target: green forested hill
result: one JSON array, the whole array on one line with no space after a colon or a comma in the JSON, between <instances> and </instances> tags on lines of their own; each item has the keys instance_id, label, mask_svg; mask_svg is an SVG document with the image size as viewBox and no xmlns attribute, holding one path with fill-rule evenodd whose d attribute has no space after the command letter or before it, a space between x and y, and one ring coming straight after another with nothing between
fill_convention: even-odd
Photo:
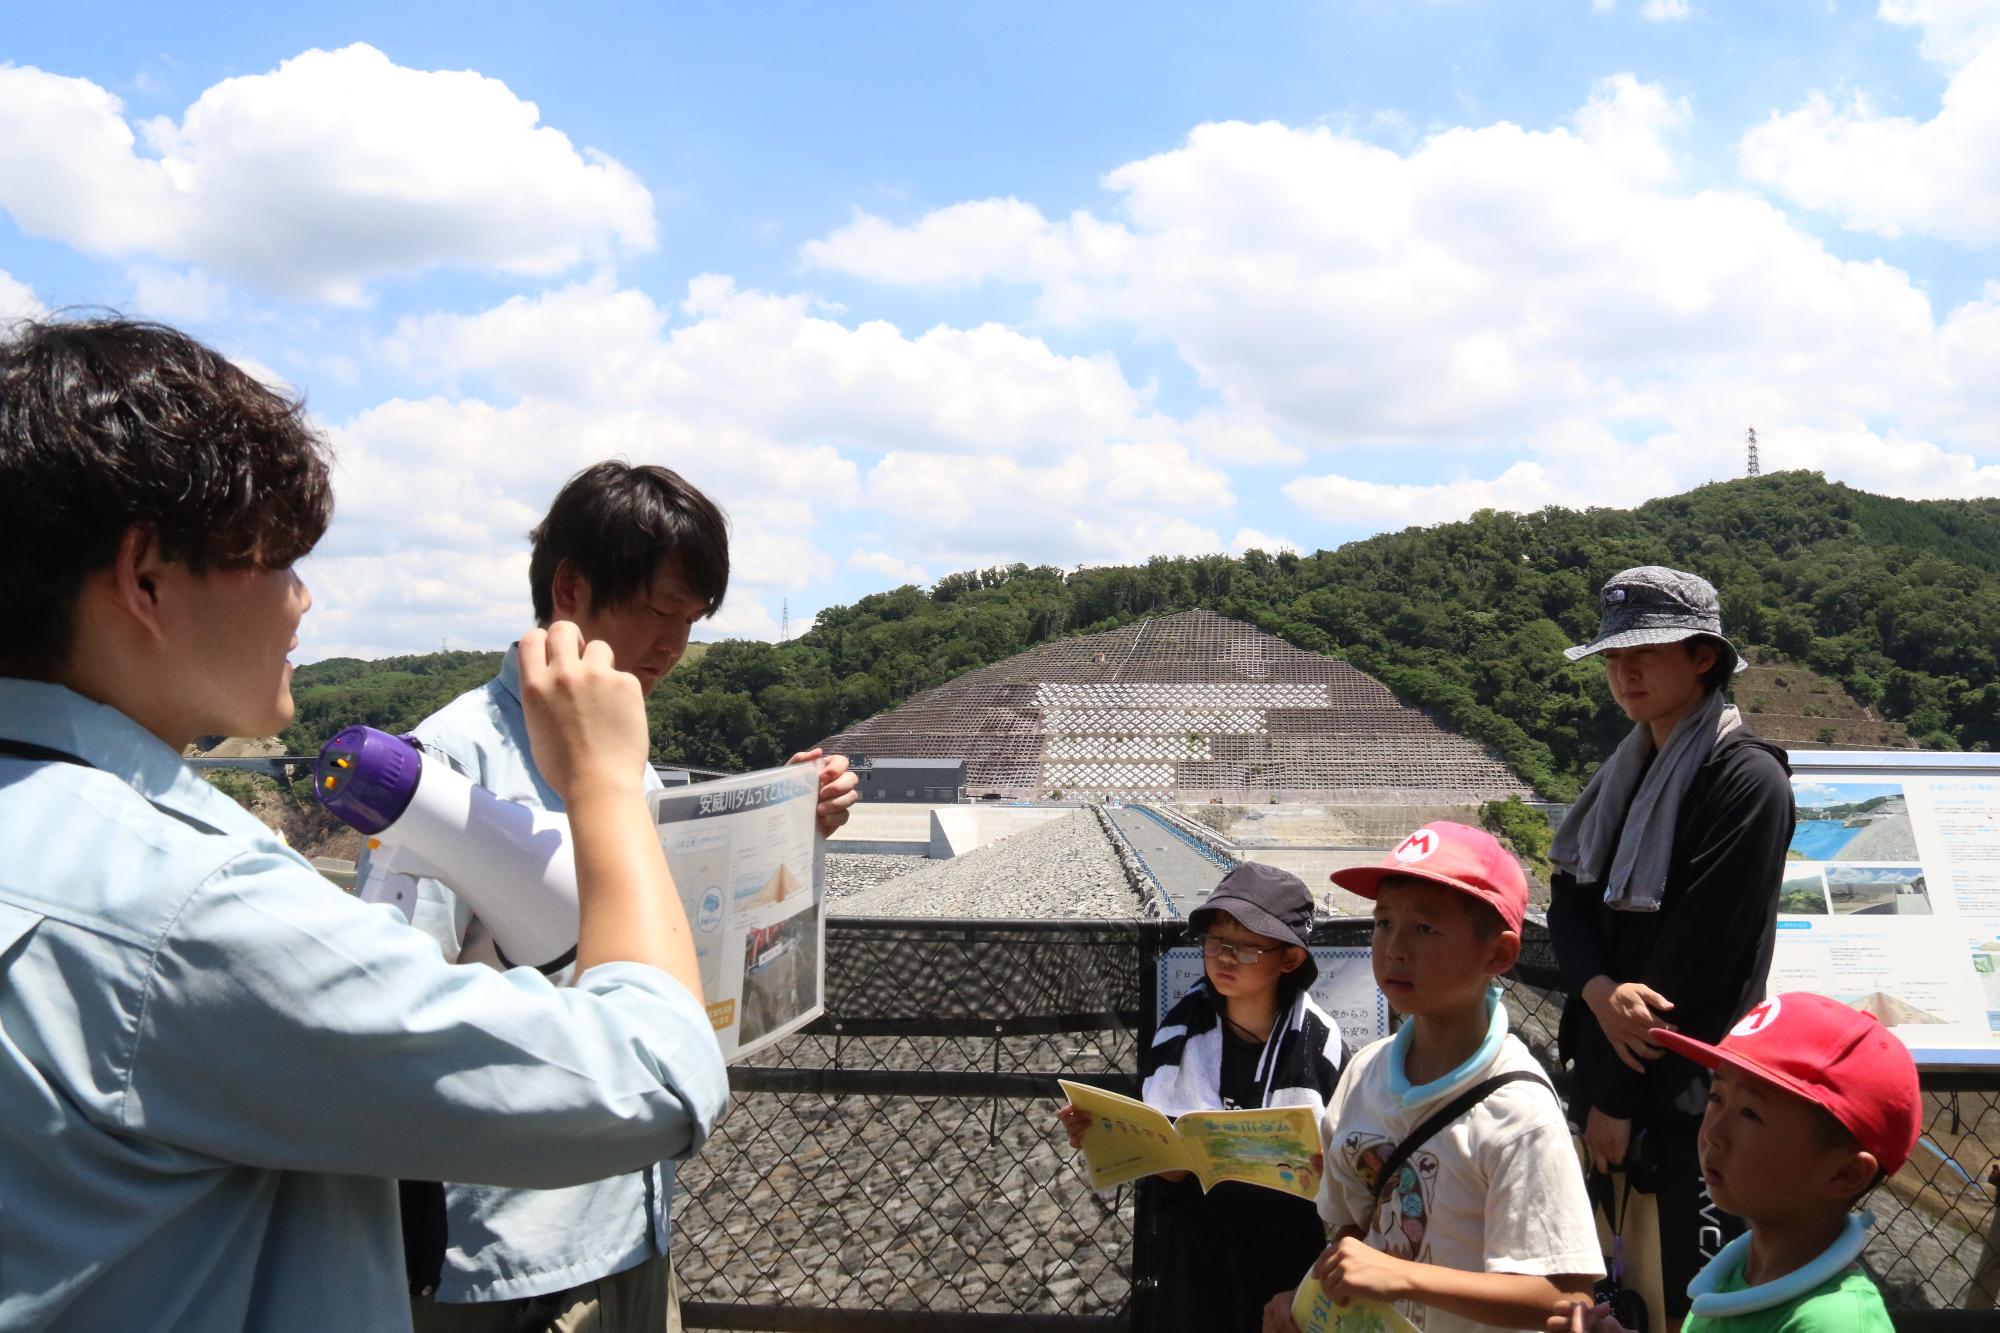
<instances>
[{"instance_id":1,"label":"green forested hill","mask_svg":"<svg viewBox=\"0 0 2000 1333\"><path fill-rule=\"evenodd\" d=\"M1874 496L1797 472L1721 483L1629 510L1482 512L1467 521L1387 534L1308 556L1197 557L1076 571L1022 566L949 575L928 591L909 586L823 612L808 633L784 645L722 642L672 674L651 699L655 757L723 767L766 764L912 694L1055 637L1108 628L1144 616L1201 606L1255 624L1304 648L1346 658L1452 728L1484 740L1548 795L1566 796L1624 730L1593 663L1567 664L1559 652L1595 628L1595 591L1608 576L1632 564L1665 563L1700 571L1722 589L1726 625L1752 651L1802 662L1898 719L1927 746L1983 748L2000 745L2000 500L1910 502ZM287 748L307 750L347 721L402 728L492 672L493 654L449 653L362 663L344 659L301 668L294 682L301 709Z\"/></svg>"}]
</instances>

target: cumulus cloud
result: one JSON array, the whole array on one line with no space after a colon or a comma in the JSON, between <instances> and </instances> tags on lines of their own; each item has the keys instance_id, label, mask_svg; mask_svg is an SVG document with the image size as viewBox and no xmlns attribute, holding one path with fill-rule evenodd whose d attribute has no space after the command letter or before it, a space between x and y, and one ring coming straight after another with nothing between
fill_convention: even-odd
<instances>
[{"instance_id":1,"label":"cumulus cloud","mask_svg":"<svg viewBox=\"0 0 2000 1333\"><path fill-rule=\"evenodd\" d=\"M28 285L14 278L4 270L0 270L0 322L23 319L37 319L46 314L46 308L38 299Z\"/></svg>"},{"instance_id":2,"label":"cumulus cloud","mask_svg":"<svg viewBox=\"0 0 2000 1333\"><path fill-rule=\"evenodd\" d=\"M384 403L339 426L341 509L326 544L329 558L369 559L392 553L434 572L470 566L520 548L545 503L576 468L609 455L673 466L717 499L731 515L734 573L722 633L757 633L784 594L806 590L844 567L924 583L930 570L1035 559L1064 565L1223 549L1223 539L1202 518L1233 508L1232 482L1210 449L1283 454L1268 428L1202 414L1184 422L1151 409L1150 388L1129 383L1114 357L1059 354L1038 338L995 324L907 333L883 321L842 322L802 295L743 290L723 276L698 276L672 307L602 277L508 300L475 315L439 313L402 320L375 351L435 393ZM886 533L853 552L827 548L828 515L850 509L854 526ZM495 627L518 619L518 597L503 587L500 596L467 605L468 622Z\"/></svg>"},{"instance_id":3,"label":"cumulus cloud","mask_svg":"<svg viewBox=\"0 0 2000 1333\"><path fill-rule=\"evenodd\" d=\"M1838 98L1816 90L1795 110L1776 113L1744 136L1739 151L1744 174L1800 206L1832 214L1847 228L1895 237L1908 233L1931 235L1973 247L2000 244L2000 156L1992 148L2000 139L2000 7L1987 0L1884 0L1879 14L1891 23L1920 29L1922 54L1951 70L1939 107L1929 119L1889 113L1863 90Z\"/></svg>"},{"instance_id":4,"label":"cumulus cloud","mask_svg":"<svg viewBox=\"0 0 2000 1333\"><path fill-rule=\"evenodd\" d=\"M0 205L24 231L98 254L151 257L294 297L359 304L372 280L447 264L531 275L555 274L589 260L649 249L655 243L651 196L632 171L594 149L580 149L502 82L470 71L424 71L398 66L373 47L357 44L335 51L309 50L266 73L227 79L205 90L180 117L129 122L119 99L94 83L24 66L0 66L0 122L35 126L35 133L0 137Z\"/></svg>"},{"instance_id":5,"label":"cumulus cloud","mask_svg":"<svg viewBox=\"0 0 2000 1333\"><path fill-rule=\"evenodd\" d=\"M1286 495L1308 516L1339 527L1350 527L1359 522L1389 529L1454 520L1485 508L1526 511L1543 508L1554 490L1548 471L1539 463L1523 460L1490 479L1455 478L1450 480L1385 483L1359 480L1335 474L1297 478L1284 487Z\"/></svg>"},{"instance_id":6,"label":"cumulus cloud","mask_svg":"<svg viewBox=\"0 0 2000 1333\"><path fill-rule=\"evenodd\" d=\"M2000 7L1988 0L1879 0L1878 16L1891 24L1919 29L1919 50L1926 59L1955 67L1967 64L2000 37Z\"/></svg>"},{"instance_id":7,"label":"cumulus cloud","mask_svg":"<svg viewBox=\"0 0 2000 1333\"><path fill-rule=\"evenodd\" d=\"M1504 123L1444 130L1399 153L1330 128L1235 123L1198 126L1181 147L1114 168L1104 179L1118 212L1047 218L1017 199L953 204L903 224L863 215L803 250L806 262L884 282L935 288L1006 282L1030 287L1043 320L1078 329L1111 320L1170 344L1220 400L1213 451L1190 429L1179 436L1204 456L1227 460L1230 432L1264 442L1263 457L1295 461L1316 451L1368 451L1396 485L1359 480L1354 466L1309 469L1284 491L1309 516L1354 528L1457 517L1480 507L1635 501L1741 472L1743 427L1787 428L1799 462L1856 483L1915 495L1989 483L1981 452L1995 450L1995 391L1979 368L2000 353L2000 305L1991 293L1941 316L1908 273L1880 261L1844 261L1760 195L1691 184L1683 160L1694 108L1659 87L1623 73L1601 81L1566 123L1540 130ZM1877 449L1837 446L1888 420Z\"/></svg>"},{"instance_id":8,"label":"cumulus cloud","mask_svg":"<svg viewBox=\"0 0 2000 1333\"><path fill-rule=\"evenodd\" d=\"M1153 426L1148 390L1128 383L1114 357L1059 355L1043 341L996 323L963 329L940 325L913 337L880 320L849 325L814 313L811 297L740 290L726 277L694 278L679 313L694 317L669 330L670 313L642 293L599 280L512 301L475 316L440 314L401 322L385 350L418 376L441 384L487 382L506 393L596 404L674 403L677 410L706 418L750 423L774 436L818 439L863 448L1010 449L1038 453L1145 435Z\"/></svg>"},{"instance_id":9,"label":"cumulus cloud","mask_svg":"<svg viewBox=\"0 0 2000 1333\"><path fill-rule=\"evenodd\" d=\"M932 580L923 567L900 558L886 551L874 550L857 550L848 555L846 563L850 568L866 570L883 576L898 586L909 584L926 585Z\"/></svg>"},{"instance_id":10,"label":"cumulus cloud","mask_svg":"<svg viewBox=\"0 0 2000 1333\"><path fill-rule=\"evenodd\" d=\"M1191 459L1154 458L1149 465L1171 475L1143 480L1133 477L1134 457L1106 451L1081 452L1047 462L1033 462L1010 454L962 455L891 452L869 471L866 494L868 505L896 520L900 544L944 568L959 569L1022 561L1063 565L1142 561L1151 555L1190 555L1223 551L1225 543L1215 529L1186 516L1191 506L1177 497L1199 489L1219 507L1233 503L1221 474Z\"/></svg>"},{"instance_id":11,"label":"cumulus cloud","mask_svg":"<svg viewBox=\"0 0 2000 1333\"><path fill-rule=\"evenodd\" d=\"M1288 539L1274 536L1248 527L1239 529L1228 545L1228 552L1239 557L1249 550L1258 549L1270 554L1277 554L1282 552L1301 553L1298 544Z\"/></svg>"},{"instance_id":12,"label":"cumulus cloud","mask_svg":"<svg viewBox=\"0 0 2000 1333\"><path fill-rule=\"evenodd\" d=\"M176 271L149 265L135 266L130 275L133 285L132 315L172 322L199 322L210 318L225 300L226 292L223 288L198 270Z\"/></svg>"}]
</instances>

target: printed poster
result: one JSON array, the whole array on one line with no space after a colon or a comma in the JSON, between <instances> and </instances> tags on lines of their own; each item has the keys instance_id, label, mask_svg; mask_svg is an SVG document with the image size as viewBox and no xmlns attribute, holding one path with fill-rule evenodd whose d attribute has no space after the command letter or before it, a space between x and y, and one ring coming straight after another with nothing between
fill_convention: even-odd
<instances>
[{"instance_id":1,"label":"printed poster","mask_svg":"<svg viewBox=\"0 0 2000 1333\"><path fill-rule=\"evenodd\" d=\"M824 894L816 827L817 773L812 765L772 769L652 794L653 817L693 932L708 1013L726 1060L733 1061L796 1031L824 1012Z\"/></svg>"},{"instance_id":2,"label":"printed poster","mask_svg":"<svg viewBox=\"0 0 2000 1333\"><path fill-rule=\"evenodd\" d=\"M1311 991L1314 1000L1337 1024L1350 1049L1357 1050L1373 1041L1389 1035L1389 1008L1373 978L1370 949L1363 947L1314 946L1309 950L1319 970ZM1203 974L1203 960L1199 946L1181 946L1164 951L1159 960L1156 1025Z\"/></svg>"},{"instance_id":3,"label":"printed poster","mask_svg":"<svg viewBox=\"0 0 2000 1333\"><path fill-rule=\"evenodd\" d=\"M1874 1014L1911 1046L1921 1065L2000 1064L2000 765L1982 773L1976 756L1950 757L1950 771L1927 772L1906 754L1882 755L1880 767L1843 754L1822 769L1823 757L1804 751L1792 755L1798 818L1780 888L1778 934L1769 990L1812 990Z\"/></svg>"}]
</instances>

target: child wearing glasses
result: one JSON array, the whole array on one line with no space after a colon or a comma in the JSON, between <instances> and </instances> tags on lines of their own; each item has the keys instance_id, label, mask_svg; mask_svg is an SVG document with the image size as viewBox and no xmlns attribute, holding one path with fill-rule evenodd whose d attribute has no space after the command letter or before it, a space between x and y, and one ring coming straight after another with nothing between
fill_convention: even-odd
<instances>
[{"instance_id":1,"label":"child wearing glasses","mask_svg":"<svg viewBox=\"0 0 2000 1333\"><path fill-rule=\"evenodd\" d=\"M1308 994L1317 969L1305 945L1314 915L1311 894L1300 878L1266 865L1244 862L1226 875L1201 908L1189 915L1189 931L1203 946L1204 974L1166 1015L1141 1063L1143 1100L1171 1117L1202 1110L1304 1105L1321 1117L1338 1080L1343 1048L1338 1025ZM1184 1173L1167 1173L1152 1187L1154 1236L1164 1251L1157 1329L1194 1333L1228 1333L1259 1328L1262 1306L1276 1288L1296 1286L1323 1247L1325 1234L1313 1202L1245 1184L1224 1181L1206 1194ZM1071 1105L1057 1113L1073 1147L1079 1147L1090 1117Z\"/></svg>"}]
</instances>

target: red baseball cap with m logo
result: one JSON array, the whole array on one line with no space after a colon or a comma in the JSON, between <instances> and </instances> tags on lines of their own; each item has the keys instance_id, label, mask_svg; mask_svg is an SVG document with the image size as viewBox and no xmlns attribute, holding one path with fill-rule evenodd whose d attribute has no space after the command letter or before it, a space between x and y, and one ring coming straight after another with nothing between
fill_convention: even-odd
<instances>
[{"instance_id":1,"label":"red baseball cap with m logo","mask_svg":"<svg viewBox=\"0 0 2000 1333\"><path fill-rule=\"evenodd\" d=\"M1407 835L1379 865L1339 869L1330 876L1333 883L1365 898L1374 899L1383 880L1393 877L1425 880L1466 893L1495 908L1508 929L1518 933L1522 928L1528 893L1526 877L1515 857L1494 837L1483 830L1450 821L1434 821Z\"/></svg>"},{"instance_id":2,"label":"red baseball cap with m logo","mask_svg":"<svg viewBox=\"0 0 2000 1333\"><path fill-rule=\"evenodd\" d=\"M1910 1050L1872 1015L1811 992L1790 992L1770 997L1748 1011L1718 1044L1710 1045L1665 1028L1652 1028L1651 1040L1710 1069L1726 1063L1823 1108L1848 1130L1885 1172L1894 1173L1907 1159L1919 1136L1922 1110L1917 1070Z\"/></svg>"}]
</instances>

